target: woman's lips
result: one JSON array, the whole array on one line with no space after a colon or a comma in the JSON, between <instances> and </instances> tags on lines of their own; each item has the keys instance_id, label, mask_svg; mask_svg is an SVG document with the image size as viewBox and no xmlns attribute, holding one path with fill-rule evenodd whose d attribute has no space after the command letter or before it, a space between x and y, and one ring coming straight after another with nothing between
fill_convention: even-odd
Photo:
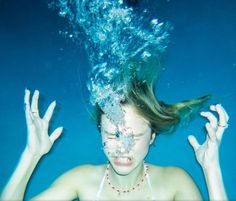
<instances>
[{"instance_id":1,"label":"woman's lips","mask_svg":"<svg viewBox=\"0 0 236 201\"><path fill-rule=\"evenodd\" d=\"M114 163L119 166L128 166L132 165L133 162L131 158L129 157L123 157L121 158L114 158Z\"/></svg>"}]
</instances>

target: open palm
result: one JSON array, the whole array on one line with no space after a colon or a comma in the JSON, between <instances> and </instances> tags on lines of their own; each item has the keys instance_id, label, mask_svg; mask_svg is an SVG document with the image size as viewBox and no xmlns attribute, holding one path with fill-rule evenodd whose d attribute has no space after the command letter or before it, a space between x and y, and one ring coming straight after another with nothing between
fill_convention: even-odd
<instances>
[{"instance_id":1,"label":"open palm","mask_svg":"<svg viewBox=\"0 0 236 201\"><path fill-rule=\"evenodd\" d=\"M210 108L213 112L201 112L201 115L207 118L210 121L204 126L206 127L207 135L205 142L201 145L198 143L195 137L191 135L188 137L189 141L193 148L194 149L197 160L201 166L205 169L218 164L219 162L219 148L224 131L228 126L227 122L229 118L226 112L223 107L219 104L215 105L211 105ZM218 114L218 118L212 113L215 112Z\"/></svg>"},{"instance_id":2,"label":"open palm","mask_svg":"<svg viewBox=\"0 0 236 201\"><path fill-rule=\"evenodd\" d=\"M57 128L49 137L48 130L49 126L49 122L51 119L56 103L55 101L50 104L43 118L41 118L39 113L38 106L39 92L37 89L34 93L32 98L31 105L30 104L30 91L26 89L24 103L25 101L25 113L27 126L28 134L27 146L25 147L34 155L36 155L41 156L49 152L55 140L61 135L62 131L62 127Z\"/></svg>"}]
</instances>

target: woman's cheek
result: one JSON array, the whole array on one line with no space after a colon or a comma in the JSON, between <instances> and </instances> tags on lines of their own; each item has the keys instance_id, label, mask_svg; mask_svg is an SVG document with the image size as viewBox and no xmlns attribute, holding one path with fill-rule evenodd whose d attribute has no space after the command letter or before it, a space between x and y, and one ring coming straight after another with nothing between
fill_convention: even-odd
<instances>
[{"instance_id":1,"label":"woman's cheek","mask_svg":"<svg viewBox=\"0 0 236 201\"><path fill-rule=\"evenodd\" d=\"M149 145L149 143L139 140L138 142L137 140L134 147L137 153L141 154L145 153L145 155L148 151Z\"/></svg>"},{"instance_id":2,"label":"woman's cheek","mask_svg":"<svg viewBox=\"0 0 236 201\"><path fill-rule=\"evenodd\" d=\"M104 139L104 150L107 156L108 154L110 156L114 151L116 147L116 140L114 139L110 139L106 138L108 139Z\"/></svg>"},{"instance_id":3,"label":"woman's cheek","mask_svg":"<svg viewBox=\"0 0 236 201\"><path fill-rule=\"evenodd\" d=\"M114 148L116 145L116 140L114 139L107 139L106 142L108 148L111 147L109 148Z\"/></svg>"}]
</instances>

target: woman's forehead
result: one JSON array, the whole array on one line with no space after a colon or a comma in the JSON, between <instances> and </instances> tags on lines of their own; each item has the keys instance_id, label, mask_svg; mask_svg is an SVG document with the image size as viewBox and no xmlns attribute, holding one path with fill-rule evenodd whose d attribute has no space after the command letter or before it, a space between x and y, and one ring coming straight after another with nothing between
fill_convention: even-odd
<instances>
[{"instance_id":1,"label":"woman's forehead","mask_svg":"<svg viewBox=\"0 0 236 201\"><path fill-rule=\"evenodd\" d=\"M122 106L124 113L125 127L132 129L134 132L137 131L143 130L147 128L149 128L149 124L147 120L146 120L140 115L137 112L133 106L129 105L125 104L127 105ZM103 129L116 130L116 126L112 122L106 115L107 114L103 114L101 118L101 127L102 125Z\"/></svg>"}]
</instances>

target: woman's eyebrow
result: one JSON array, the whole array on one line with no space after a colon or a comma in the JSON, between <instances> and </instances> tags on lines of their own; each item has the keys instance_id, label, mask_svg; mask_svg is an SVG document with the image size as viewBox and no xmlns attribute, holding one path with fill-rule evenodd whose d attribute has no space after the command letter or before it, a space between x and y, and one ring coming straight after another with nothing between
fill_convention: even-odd
<instances>
[{"instance_id":1,"label":"woman's eyebrow","mask_svg":"<svg viewBox=\"0 0 236 201\"><path fill-rule=\"evenodd\" d=\"M143 133L134 133L134 136L139 137L139 136L143 136L145 134Z\"/></svg>"},{"instance_id":2,"label":"woman's eyebrow","mask_svg":"<svg viewBox=\"0 0 236 201\"><path fill-rule=\"evenodd\" d=\"M111 135L115 135L115 132L107 131L105 131L106 134Z\"/></svg>"}]
</instances>

